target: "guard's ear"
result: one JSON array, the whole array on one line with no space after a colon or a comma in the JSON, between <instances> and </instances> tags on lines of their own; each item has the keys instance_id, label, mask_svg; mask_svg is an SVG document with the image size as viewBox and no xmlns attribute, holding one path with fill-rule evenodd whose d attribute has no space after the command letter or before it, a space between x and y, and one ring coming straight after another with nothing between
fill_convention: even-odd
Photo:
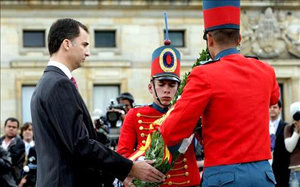
<instances>
[{"instance_id":1,"label":"guard's ear","mask_svg":"<svg viewBox=\"0 0 300 187\"><path fill-rule=\"evenodd\" d=\"M148 85L148 91L151 93L149 94L153 94L153 81L150 81Z\"/></svg>"},{"instance_id":2,"label":"guard's ear","mask_svg":"<svg viewBox=\"0 0 300 187\"><path fill-rule=\"evenodd\" d=\"M207 33L207 43L209 47L213 47L215 42L214 41L214 40L211 34L209 33Z\"/></svg>"},{"instance_id":3,"label":"guard's ear","mask_svg":"<svg viewBox=\"0 0 300 187\"><path fill-rule=\"evenodd\" d=\"M239 34L238 42L237 45L241 45L240 44L242 37L241 39L241 34Z\"/></svg>"}]
</instances>

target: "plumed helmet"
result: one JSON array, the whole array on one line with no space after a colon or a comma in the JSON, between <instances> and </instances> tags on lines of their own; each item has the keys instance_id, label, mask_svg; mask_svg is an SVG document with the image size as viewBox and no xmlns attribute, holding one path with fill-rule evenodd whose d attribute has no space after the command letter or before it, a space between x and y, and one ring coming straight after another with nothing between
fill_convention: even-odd
<instances>
[{"instance_id":1,"label":"plumed helmet","mask_svg":"<svg viewBox=\"0 0 300 187\"><path fill-rule=\"evenodd\" d=\"M152 55L151 74L151 78L154 79L154 78L160 80L172 80L178 82L180 82L180 63L181 57L180 53L176 48L171 45L171 42L168 37L168 30L166 14L164 12L165 16L166 34L166 38L164 42L164 46L159 47L155 49Z\"/></svg>"},{"instance_id":2,"label":"plumed helmet","mask_svg":"<svg viewBox=\"0 0 300 187\"><path fill-rule=\"evenodd\" d=\"M153 52L152 57L151 73L151 77L154 78L161 80L173 80L179 82L180 82L180 55L179 51L172 46L170 45L166 45L158 48Z\"/></svg>"}]
</instances>

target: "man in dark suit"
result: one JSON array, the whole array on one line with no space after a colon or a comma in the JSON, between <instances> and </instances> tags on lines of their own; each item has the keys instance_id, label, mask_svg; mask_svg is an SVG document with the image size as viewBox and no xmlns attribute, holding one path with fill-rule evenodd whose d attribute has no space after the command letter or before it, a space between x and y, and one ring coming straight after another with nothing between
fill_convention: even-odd
<instances>
[{"instance_id":1,"label":"man in dark suit","mask_svg":"<svg viewBox=\"0 0 300 187\"><path fill-rule=\"evenodd\" d=\"M70 19L59 19L51 26L48 37L48 47L51 59L33 94L31 102L31 109L36 147L38 165L37 172L37 187L80 187L85 186L94 187L101 186L101 175L105 174L115 177L129 185L130 185L133 177L152 182L160 182L164 180L165 176L150 165L154 161L146 161L135 163L123 157L96 141L97 137L87 108L77 89L77 85L71 73L75 69L79 68L89 54L88 45L88 30L86 26L76 20Z\"/></svg>"},{"instance_id":2,"label":"man in dark suit","mask_svg":"<svg viewBox=\"0 0 300 187\"><path fill-rule=\"evenodd\" d=\"M278 101L278 103L270 107L270 125L271 125L273 129L275 134L275 138L273 140L271 137L271 147L273 143L274 144L273 157L272 167L276 180L277 184L275 185L278 187L288 187L289 185L289 176L290 170L288 169L289 165L289 159L290 155L288 151L286 150L284 142L284 127L288 124L280 118L280 114L282 110L282 106L281 101Z\"/></svg>"},{"instance_id":3,"label":"man in dark suit","mask_svg":"<svg viewBox=\"0 0 300 187\"><path fill-rule=\"evenodd\" d=\"M4 124L4 130L5 134L4 136L0 138L0 146L2 146L4 150L6 150L9 154L11 158L12 163L11 168L12 166L12 171L13 177L17 185L19 183L22 177L22 172L23 166L25 159L25 146L21 138L18 137L19 122L17 118L9 117L11 118L7 118Z\"/></svg>"}]
</instances>

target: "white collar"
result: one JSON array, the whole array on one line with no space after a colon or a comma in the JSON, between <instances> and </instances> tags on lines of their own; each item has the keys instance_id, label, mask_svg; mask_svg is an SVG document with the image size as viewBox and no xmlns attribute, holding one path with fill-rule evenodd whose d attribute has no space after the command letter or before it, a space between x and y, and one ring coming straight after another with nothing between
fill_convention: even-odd
<instances>
[{"instance_id":1,"label":"white collar","mask_svg":"<svg viewBox=\"0 0 300 187\"><path fill-rule=\"evenodd\" d=\"M2 143L2 147L6 150L7 150L10 144L15 138L10 139L6 144L5 139L5 137Z\"/></svg>"},{"instance_id":2,"label":"white collar","mask_svg":"<svg viewBox=\"0 0 300 187\"><path fill-rule=\"evenodd\" d=\"M48 63L48 66L54 66L58 68L63 71L68 78L71 79L72 77L71 71L63 64L59 62L50 60Z\"/></svg>"},{"instance_id":3,"label":"white collar","mask_svg":"<svg viewBox=\"0 0 300 187\"><path fill-rule=\"evenodd\" d=\"M29 142L27 142L24 140L25 145L29 144L31 148L32 147L35 145L35 144L33 140Z\"/></svg>"},{"instance_id":4,"label":"white collar","mask_svg":"<svg viewBox=\"0 0 300 187\"><path fill-rule=\"evenodd\" d=\"M276 120L272 121L270 120L271 123L275 125L275 127L278 126L281 119L281 117L279 115L278 118Z\"/></svg>"}]
</instances>

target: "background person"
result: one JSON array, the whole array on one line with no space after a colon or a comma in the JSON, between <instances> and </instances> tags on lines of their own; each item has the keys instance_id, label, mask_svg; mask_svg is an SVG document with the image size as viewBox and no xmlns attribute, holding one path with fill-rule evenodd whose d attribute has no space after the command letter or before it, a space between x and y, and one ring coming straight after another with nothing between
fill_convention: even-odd
<instances>
[{"instance_id":1,"label":"background person","mask_svg":"<svg viewBox=\"0 0 300 187\"><path fill-rule=\"evenodd\" d=\"M110 126L110 132L109 136L110 142L110 147L114 150L116 150L118 144L120 132L120 128L122 127L125 117L130 109L134 107L134 100L133 96L129 93L128 92L124 92L119 95L116 99L118 103L119 104L114 105L112 102L110 106L109 105L109 109L106 114L106 120Z\"/></svg>"},{"instance_id":2,"label":"background person","mask_svg":"<svg viewBox=\"0 0 300 187\"><path fill-rule=\"evenodd\" d=\"M18 186L19 187L35 187L36 181L37 156L36 155L34 139L33 134L32 123L30 122L25 122L21 128L20 137L22 138L25 145L25 160L23 170L24 175L21 181Z\"/></svg>"},{"instance_id":3,"label":"background person","mask_svg":"<svg viewBox=\"0 0 300 187\"><path fill-rule=\"evenodd\" d=\"M21 128L20 137L22 138L25 145L25 150L26 156L28 155L29 151L29 149L35 145L33 135L32 123L30 122L26 122L26 124L25 122Z\"/></svg>"},{"instance_id":4,"label":"background person","mask_svg":"<svg viewBox=\"0 0 300 187\"><path fill-rule=\"evenodd\" d=\"M293 119L293 123L285 127L284 134L285 140L284 140L286 148L291 154L290 157L290 164L289 168L291 169L289 184L290 184L290 187L299 187L300 185L300 102L296 102L290 105L290 113Z\"/></svg>"},{"instance_id":5,"label":"background person","mask_svg":"<svg viewBox=\"0 0 300 187\"><path fill-rule=\"evenodd\" d=\"M93 112L93 118L94 125L97 135L98 141L103 144L109 147L110 141L108 136L109 132L109 125L106 119L106 117L104 117L103 112L99 109L95 109Z\"/></svg>"},{"instance_id":6,"label":"background person","mask_svg":"<svg viewBox=\"0 0 300 187\"><path fill-rule=\"evenodd\" d=\"M117 102L120 104L124 105L125 113L126 114L128 113L130 109L134 107L134 98L131 93L127 92L123 92L125 93L121 93L117 98ZM125 118L125 116L123 116L122 119L123 121Z\"/></svg>"},{"instance_id":7,"label":"background person","mask_svg":"<svg viewBox=\"0 0 300 187\"><path fill-rule=\"evenodd\" d=\"M4 136L0 138L0 144L4 150L6 150L9 154L11 158L12 166L11 164L12 169L12 173L16 184L20 184L19 183L22 177L23 166L25 159L25 146L22 140L18 135L19 127L19 120L13 117L9 117L11 118L7 118L4 124L4 131L5 135Z\"/></svg>"},{"instance_id":8,"label":"background person","mask_svg":"<svg viewBox=\"0 0 300 187\"><path fill-rule=\"evenodd\" d=\"M284 142L284 129L287 124L286 122L281 119L280 115L282 110L282 106L281 101L278 101L278 103L274 105L270 106L270 129L273 129L273 138L271 134L271 148L273 147L272 167L275 177L277 183L276 186L279 187L287 187L289 182L289 176L290 170L288 169L290 160L290 155L288 151L286 150Z\"/></svg>"}]
</instances>

